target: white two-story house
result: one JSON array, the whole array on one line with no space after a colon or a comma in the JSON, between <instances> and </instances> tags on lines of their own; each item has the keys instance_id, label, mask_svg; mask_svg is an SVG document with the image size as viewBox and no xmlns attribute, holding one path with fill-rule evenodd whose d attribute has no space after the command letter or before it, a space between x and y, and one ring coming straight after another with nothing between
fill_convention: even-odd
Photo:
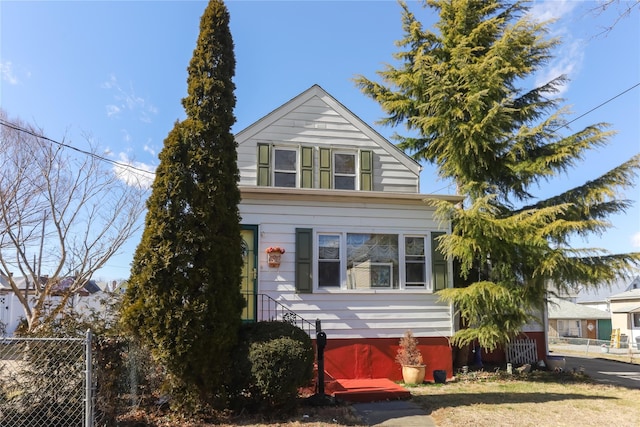
<instances>
[{"instance_id":1,"label":"white two-story house","mask_svg":"<svg viewBox=\"0 0 640 427\"><path fill-rule=\"evenodd\" d=\"M248 302L243 315L247 321L296 316L307 320L313 338L317 318L328 338L325 354L325 371L335 378L401 378L400 368L394 361L399 339L408 328L418 337L427 368L427 380L437 368L452 374L451 350L448 339L454 332L452 306L439 301L435 291L452 286L452 266L436 249L436 237L450 231L450 224L434 219L434 208L427 203L431 199L443 199L455 204L462 199L457 196L428 195L419 193L420 165L384 138L320 87L316 84L236 135L241 195L240 211L245 249L245 263L243 289ZM271 259L278 248L284 250L279 261Z\"/></svg>"}]
</instances>

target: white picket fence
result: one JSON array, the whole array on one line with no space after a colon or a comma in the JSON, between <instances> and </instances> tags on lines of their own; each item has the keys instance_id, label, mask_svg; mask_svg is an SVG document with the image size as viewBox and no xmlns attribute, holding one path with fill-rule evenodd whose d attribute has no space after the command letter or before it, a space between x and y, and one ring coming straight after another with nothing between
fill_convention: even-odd
<instances>
[{"instance_id":1,"label":"white picket fence","mask_svg":"<svg viewBox=\"0 0 640 427\"><path fill-rule=\"evenodd\" d=\"M506 351L506 361L515 365L529 364L533 364L537 362L537 350L536 341L531 339L525 339L521 340L517 340L507 344Z\"/></svg>"}]
</instances>

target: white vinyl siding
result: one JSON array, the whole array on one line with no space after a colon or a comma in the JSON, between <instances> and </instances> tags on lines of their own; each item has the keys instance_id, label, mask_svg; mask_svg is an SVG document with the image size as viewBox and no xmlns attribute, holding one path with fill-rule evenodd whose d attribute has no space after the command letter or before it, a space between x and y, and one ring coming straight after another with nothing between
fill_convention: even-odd
<instances>
[{"instance_id":1,"label":"white vinyl siding","mask_svg":"<svg viewBox=\"0 0 640 427\"><path fill-rule=\"evenodd\" d=\"M433 218L433 209L423 204L410 203L364 202L351 198L344 201L280 200L265 196L263 200L253 196L244 198L239 207L242 223L258 225L260 259L258 265L258 292L268 294L307 320L321 319L323 328L331 338L384 338L400 336L408 327L421 336L451 336L453 329L452 308L447 304L439 301L438 296L426 288L406 289L318 289L317 284L318 271L313 272L315 283L312 293L298 293L295 288L296 238L296 227L315 229L313 241L317 242L317 235L336 235L336 224L340 224L341 232L352 232L394 234L409 236L422 236L434 231L448 231L440 229L441 223ZM269 246L283 246L286 250L278 270L268 267L264 249ZM315 263L318 257L317 248L313 249Z\"/></svg>"},{"instance_id":2,"label":"white vinyl siding","mask_svg":"<svg viewBox=\"0 0 640 427\"><path fill-rule=\"evenodd\" d=\"M342 152L357 153L367 149L372 152L371 178L373 191L385 191L409 193L418 193L420 166L379 135L329 96L323 95L321 89L311 91L308 97L299 104L282 106L283 111L277 110L236 135L238 146L238 165L240 172L240 185L256 185L257 180L256 155L257 143L288 146L308 146L329 148L334 152ZM318 183L318 155L314 158L315 182ZM290 101L295 104L296 99ZM317 92L315 96L310 95Z\"/></svg>"}]
</instances>

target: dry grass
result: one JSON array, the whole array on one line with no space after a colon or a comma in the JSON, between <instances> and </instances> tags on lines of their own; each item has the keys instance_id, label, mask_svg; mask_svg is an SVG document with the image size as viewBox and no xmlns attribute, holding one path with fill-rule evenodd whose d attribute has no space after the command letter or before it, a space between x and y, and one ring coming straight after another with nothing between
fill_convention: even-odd
<instances>
[{"instance_id":1,"label":"dry grass","mask_svg":"<svg viewBox=\"0 0 640 427\"><path fill-rule=\"evenodd\" d=\"M335 406L311 406L301 405L295 413L287 417L274 417L270 419L266 416L241 414L237 415L218 413L211 417L209 421L201 420L189 420L179 419L170 414L162 413L150 414L143 411L129 413L119 419L118 425L122 427L233 427L241 426L250 427L312 427L335 426L363 426L349 404L340 404Z\"/></svg>"},{"instance_id":2,"label":"dry grass","mask_svg":"<svg viewBox=\"0 0 640 427\"><path fill-rule=\"evenodd\" d=\"M640 390L596 384L587 377L579 374L535 371L522 377L482 372L472 372L456 381L443 384L409 387L414 401L431 415L437 426L442 427L461 426L490 427L512 426L516 427L577 426L581 427L614 425L618 427L640 426ZM221 427L243 426L248 427L275 427L363 426L362 421L358 419L349 405L319 407L301 406L296 413L285 419L267 419L263 417L237 416L220 416L213 422L181 421L160 415L138 414L121 421L121 426L188 427L203 427L215 425Z\"/></svg>"},{"instance_id":3,"label":"dry grass","mask_svg":"<svg viewBox=\"0 0 640 427\"><path fill-rule=\"evenodd\" d=\"M489 375L471 380L462 380L442 385L430 385L411 389L415 401L431 415L437 425L441 427L467 425L480 426L516 426L520 427L533 426L600 426L604 425L629 426L640 426L640 389L631 389L595 384L585 377L580 375L534 372L524 380L517 380L503 376Z\"/></svg>"}]
</instances>

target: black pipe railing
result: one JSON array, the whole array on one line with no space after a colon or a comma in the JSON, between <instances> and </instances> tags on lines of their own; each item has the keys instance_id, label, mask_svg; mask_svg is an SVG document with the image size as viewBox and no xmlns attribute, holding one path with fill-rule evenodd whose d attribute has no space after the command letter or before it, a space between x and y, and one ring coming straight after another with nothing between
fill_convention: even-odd
<instances>
[{"instance_id":1,"label":"black pipe railing","mask_svg":"<svg viewBox=\"0 0 640 427\"><path fill-rule=\"evenodd\" d=\"M266 294L257 294L257 321L281 321L290 323L300 328L308 334L311 338L315 338L315 324L305 319L278 301Z\"/></svg>"}]
</instances>

